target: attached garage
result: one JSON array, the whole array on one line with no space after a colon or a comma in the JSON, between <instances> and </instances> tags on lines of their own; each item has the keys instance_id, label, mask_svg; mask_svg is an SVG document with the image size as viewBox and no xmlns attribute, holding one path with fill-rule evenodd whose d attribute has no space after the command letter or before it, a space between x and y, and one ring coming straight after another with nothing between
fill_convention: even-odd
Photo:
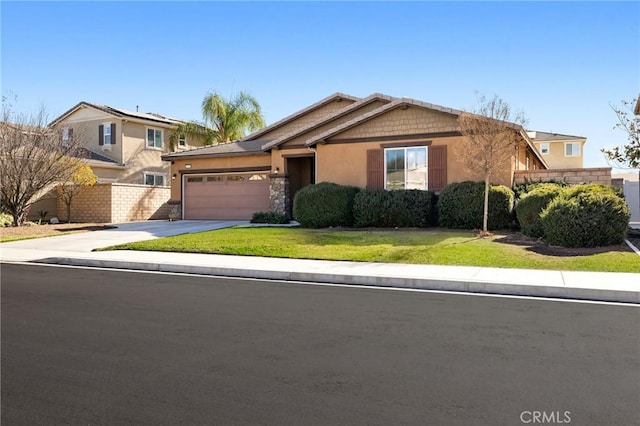
<instances>
[{"instance_id":1,"label":"attached garage","mask_svg":"<svg viewBox=\"0 0 640 426\"><path fill-rule=\"evenodd\" d=\"M243 220L250 220L255 212L270 210L269 176L264 172L250 172L246 173L204 174L192 174L184 175L183 210L185 219Z\"/></svg>"}]
</instances>

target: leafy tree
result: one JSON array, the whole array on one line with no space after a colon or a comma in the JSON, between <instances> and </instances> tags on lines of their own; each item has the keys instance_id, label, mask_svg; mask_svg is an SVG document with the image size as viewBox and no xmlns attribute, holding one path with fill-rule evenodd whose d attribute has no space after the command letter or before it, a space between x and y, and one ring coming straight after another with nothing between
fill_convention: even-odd
<instances>
[{"instance_id":1,"label":"leafy tree","mask_svg":"<svg viewBox=\"0 0 640 426\"><path fill-rule=\"evenodd\" d=\"M31 205L43 195L55 188L58 182L67 179L73 172L76 159L80 153L80 140L78 136L64 138L62 128L47 126L47 115L44 108L33 114L16 114L3 97L2 118L0 125L0 200L3 210L13 217L13 226L20 226L24 221Z\"/></svg>"},{"instance_id":2,"label":"leafy tree","mask_svg":"<svg viewBox=\"0 0 640 426\"><path fill-rule=\"evenodd\" d=\"M203 139L206 145L228 142L240 139L248 132L255 131L265 126L264 118L258 101L247 93L242 92L230 99L226 99L215 92L206 95L201 106L203 122L192 121L179 124L169 140L173 147L179 135L183 135Z\"/></svg>"},{"instance_id":3,"label":"leafy tree","mask_svg":"<svg viewBox=\"0 0 640 426\"><path fill-rule=\"evenodd\" d=\"M515 150L521 139L520 132L526 121L522 113L514 114L508 103L497 96L490 99L482 96L475 111L462 113L457 120L461 133L465 136L461 151L461 157L469 170L483 175L485 185L484 196L483 233L488 233L489 192L491 178L504 170L505 165L511 163Z\"/></svg>"},{"instance_id":4,"label":"leafy tree","mask_svg":"<svg viewBox=\"0 0 640 426\"><path fill-rule=\"evenodd\" d=\"M59 194L66 206L67 214L67 222L71 224L71 206L73 198L81 191L85 188L95 185L97 181L97 177L89 166L78 161L75 165L73 174L69 176L66 182L63 182L58 185Z\"/></svg>"},{"instance_id":5,"label":"leafy tree","mask_svg":"<svg viewBox=\"0 0 640 426\"><path fill-rule=\"evenodd\" d=\"M617 146L610 150L603 149L601 150L605 155L608 160L618 163L622 166L627 165L632 168L640 168L640 115L635 114L632 108L640 102L640 97L631 101L622 101L623 106L619 107L611 106L618 118L618 123L613 127L622 130L627 133L629 143L620 147Z\"/></svg>"}]
</instances>

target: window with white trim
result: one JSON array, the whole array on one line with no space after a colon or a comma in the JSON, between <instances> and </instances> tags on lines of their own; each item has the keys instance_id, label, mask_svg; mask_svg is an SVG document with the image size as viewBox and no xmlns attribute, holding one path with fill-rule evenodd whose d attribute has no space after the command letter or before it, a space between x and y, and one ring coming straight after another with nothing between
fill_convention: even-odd
<instances>
[{"instance_id":1,"label":"window with white trim","mask_svg":"<svg viewBox=\"0 0 640 426\"><path fill-rule=\"evenodd\" d=\"M145 172L144 175L144 185L164 186L165 184L165 174L159 173Z\"/></svg>"},{"instance_id":2,"label":"window with white trim","mask_svg":"<svg viewBox=\"0 0 640 426\"><path fill-rule=\"evenodd\" d=\"M111 127L111 123L103 123L103 129L104 127L103 136L103 145L111 145L112 143Z\"/></svg>"},{"instance_id":3,"label":"window with white trim","mask_svg":"<svg viewBox=\"0 0 640 426\"><path fill-rule=\"evenodd\" d=\"M540 144L540 151L542 155L547 155L549 152L549 144L547 143L542 143L544 144Z\"/></svg>"},{"instance_id":4,"label":"window with white trim","mask_svg":"<svg viewBox=\"0 0 640 426\"><path fill-rule=\"evenodd\" d=\"M427 147L421 147L391 148L385 149L385 189L391 190L398 189L420 189L425 190L428 188L427 157Z\"/></svg>"},{"instance_id":5,"label":"window with white trim","mask_svg":"<svg viewBox=\"0 0 640 426\"><path fill-rule=\"evenodd\" d=\"M163 133L161 129L147 128L147 147L149 148L162 149L163 145Z\"/></svg>"},{"instance_id":6,"label":"window with white trim","mask_svg":"<svg viewBox=\"0 0 640 426\"><path fill-rule=\"evenodd\" d=\"M181 147L186 147L186 136L183 134L178 136L178 146Z\"/></svg>"},{"instance_id":7,"label":"window with white trim","mask_svg":"<svg viewBox=\"0 0 640 426\"><path fill-rule=\"evenodd\" d=\"M581 144L572 142L570 143L565 143L565 156L568 157L576 156L580 156L580 145Z\"/></svg>"}]
</instances>

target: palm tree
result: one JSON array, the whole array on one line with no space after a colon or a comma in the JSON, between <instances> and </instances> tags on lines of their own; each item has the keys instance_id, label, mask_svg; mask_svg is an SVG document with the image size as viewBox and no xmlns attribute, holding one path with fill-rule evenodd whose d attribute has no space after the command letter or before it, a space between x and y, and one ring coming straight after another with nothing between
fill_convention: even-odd
<instances>
[{"instance_id":1,"label":"palm tree","mask_svg":"<svg viewBox=\"0 0 640 426\"><path fill-rule=\"evenodd\" d=\"M179 135L191 136L203 139L206 145L228 142L240 139L245 136L246 131L252 132L265 126L264 118L258 101L246 92L242 92L230 99L225 99L217 93L213 92L206 95L202 102L203 123L195 121L180 123L171 137L170 142L173 148Z\"/></svg>"}]
</instances>

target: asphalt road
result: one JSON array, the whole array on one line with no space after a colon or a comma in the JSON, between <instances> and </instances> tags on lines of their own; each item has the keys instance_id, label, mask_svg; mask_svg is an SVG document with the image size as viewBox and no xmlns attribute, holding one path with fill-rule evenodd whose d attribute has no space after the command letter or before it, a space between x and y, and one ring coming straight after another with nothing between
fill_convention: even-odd
<instances>
[{"instance_id":1,"label":"asphalt road","mask_svg":"<svg viewBox=\"0 0 640 426\"><path fill-rule=\"evenodd\" d=\"M640 308L636 307L355 288L110 271L2 264L1 269L1 425L182 425L200 424L243 425L248 424L283 425L515 425L540 423L583 425L640 425Z\"/></svg>"}]
</instances>

